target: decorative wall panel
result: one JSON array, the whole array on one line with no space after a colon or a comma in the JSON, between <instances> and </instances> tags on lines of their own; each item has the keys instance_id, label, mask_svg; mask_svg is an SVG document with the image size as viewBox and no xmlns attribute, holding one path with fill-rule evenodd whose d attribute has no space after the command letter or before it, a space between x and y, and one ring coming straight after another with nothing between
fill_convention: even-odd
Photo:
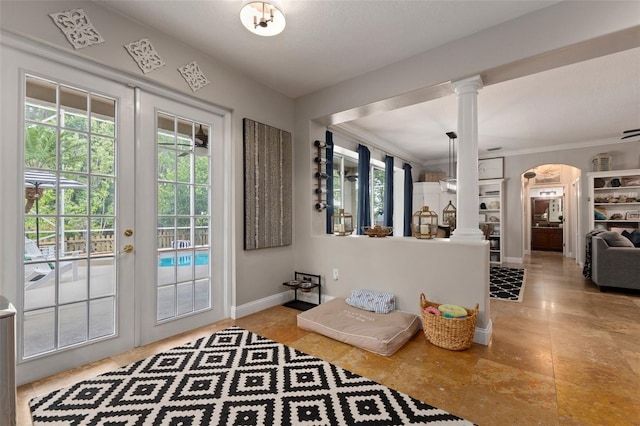
<instances>
[{"instance_id":1,"label":"decorative wall panel","mask_svg":"<svg viewBox=\"0 0 640 426\"><path fill-rule=\"evenodd\" d=\"M291 133L245 118L244 123L244 207L245 213L244 218L245 230L244 249L249 250L290 245L292 241L292 170Z\"/></svg>"},{"instance_id":2,"label":"decorative wall panel","mask_svg":"<svg viewBox=\"0 0 640 426\"><path fill-rule=\"evenodd\" d=\"M68 41L75 49L79 49L105 42L101 35L93 25L89 18L86 14L83 9L73 9L68 11L52 13L49 15L55 24L65 35Z\"/></svg>"}]
</instances>

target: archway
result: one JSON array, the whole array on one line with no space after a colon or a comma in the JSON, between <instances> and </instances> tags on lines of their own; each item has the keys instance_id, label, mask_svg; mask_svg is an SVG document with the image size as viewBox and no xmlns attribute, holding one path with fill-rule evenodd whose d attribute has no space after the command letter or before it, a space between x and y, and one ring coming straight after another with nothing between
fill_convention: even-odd
<instances>
[{"instance_id":1,"label":"archway","mask_svg":"<svg viewBox=\"0 0 640 426\"><path fill-rule=\"evenodd\" d=\"M553 251L560 252L564 256L578 260L579 246L578 236L580 227L580 186L581 172L578 168L564 164L541 164L523 171L521 175L521 193L523 220L522 219L523 251L524 255L529 254L533 251Z\"/></svg>"}]
</instances>

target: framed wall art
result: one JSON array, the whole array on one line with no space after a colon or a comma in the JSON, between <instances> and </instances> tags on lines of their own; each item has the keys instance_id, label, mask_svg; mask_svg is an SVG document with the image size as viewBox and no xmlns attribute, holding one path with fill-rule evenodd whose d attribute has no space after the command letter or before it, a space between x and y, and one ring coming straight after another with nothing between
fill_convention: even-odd
<instances>
[{"instance_id":1,"label":"framed wall art","mask_svg":"<svg viewBox=\"0 0 640 426\"><path fill-rule=\"evenodd\" d=\"M482 180L485 179L498 179L503 178L503 165L504 157L496 157L498 158L480 159L478 161L478 179Z\"/></svg>"},{"instance_id":2,"label":"framed wall art","mask_svg":"<svg viewBox=\"0 0 640 426\"><path fill-rule=\"evenodd\" d=\"M244 249L248 250L291 245L292 241L292 168L291 133L245 118L243 121L244 157L244 224L245 228Z\"/></svg>"}]
</instances>

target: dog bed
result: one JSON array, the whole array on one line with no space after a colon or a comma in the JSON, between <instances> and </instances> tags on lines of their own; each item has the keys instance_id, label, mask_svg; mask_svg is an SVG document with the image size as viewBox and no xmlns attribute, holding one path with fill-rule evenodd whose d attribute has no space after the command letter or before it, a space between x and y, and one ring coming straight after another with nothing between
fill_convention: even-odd
<instances>
[{"instance_id":1,"label":"dog bed","mask_svg":"<svg viewBox=\"0 0 640 426\"><path fill-rule=\"evenodd\" d=\"M344 298L335 298L297 315L297 327L324 335L331 338L381 355L390 356L406 343L418 330L420 326L420 320L417 315L396 310L385 314L374 313L353 307L346 303Z\"/></svg>"}]
</instances>

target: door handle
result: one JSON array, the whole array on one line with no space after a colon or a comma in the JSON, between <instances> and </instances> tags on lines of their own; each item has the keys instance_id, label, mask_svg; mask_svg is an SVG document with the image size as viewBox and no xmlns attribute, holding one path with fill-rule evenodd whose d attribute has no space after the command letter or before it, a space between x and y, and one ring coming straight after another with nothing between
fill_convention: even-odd
<instances>
[{"instance_id":1,"label":"door handle","mask_svg":"<svg viewBox=\"0 0 640 426\"><path fill-rule=\"evenodd\" d=\"M129 244L128 244L124 246L120 253L129 253L133 252L134 248L133 245Z\"/></svg>"}]
</instances>

